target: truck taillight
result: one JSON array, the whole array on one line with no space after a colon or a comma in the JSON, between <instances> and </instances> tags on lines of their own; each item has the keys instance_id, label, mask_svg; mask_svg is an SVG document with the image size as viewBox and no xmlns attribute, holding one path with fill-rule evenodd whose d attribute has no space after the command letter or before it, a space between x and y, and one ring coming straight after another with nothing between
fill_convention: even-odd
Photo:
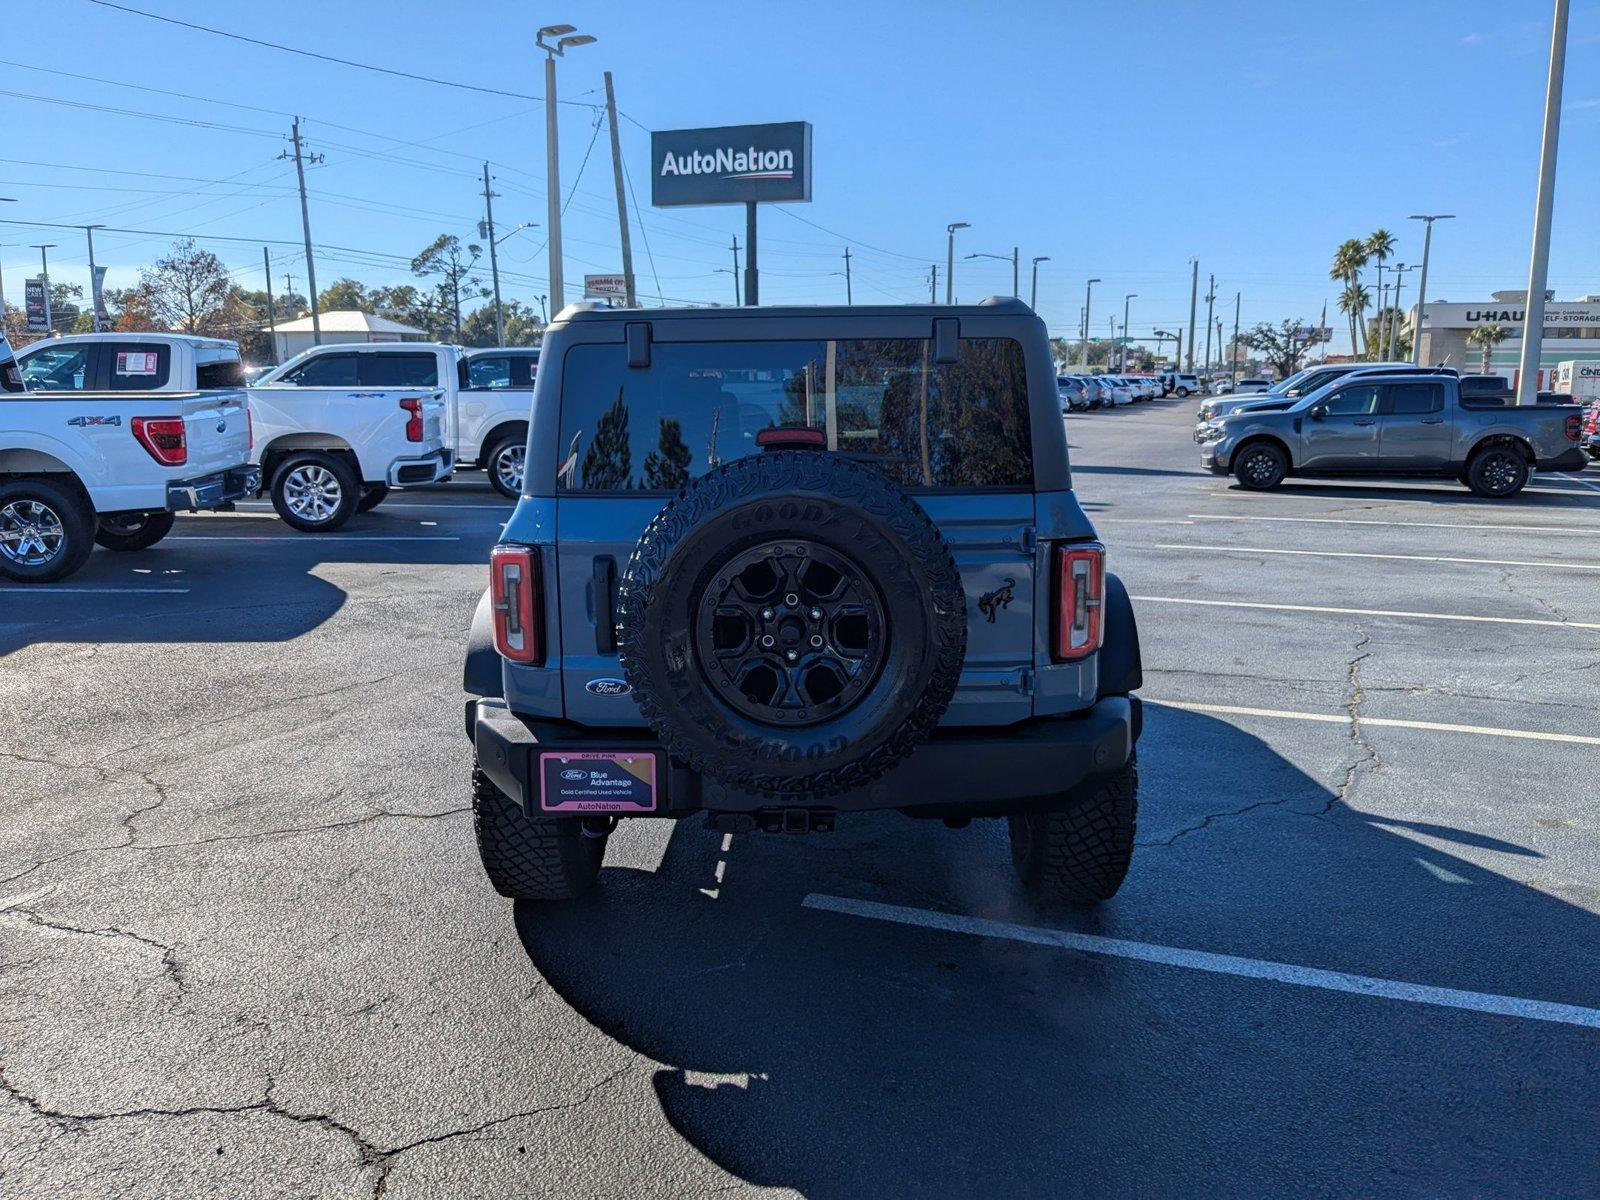
<instances>
[{"instance_id":1,"label":"truck taillight","mask_svg":"<svg viewBox=\"0 0 1600 1200\"><path fill-rule=\"evenodd\" d=\"M159 464L166 466L183 466L187 460L186 429L182 418L159 418L133 417L131 423L131 429L136 439Z\"/></svg>"},{"instance_id":2,"label":"truck taillight","mask_svg":"<svg viewBox=\"0 0 1600 1200\"><path fill-rule=\"evenodd\" d=\"M409 416L407 422L405 431L407 440L411 442L420 442L424 441L423 401L418 398L402 398L399 402L400 407L408 412Z\"/></svg>"},{"instance_id":3,"label":"truck taillight","mask_svg":"<svg viewBox=\"0 0 1600 1200\"><path fill-rule=\"evenodd\" d=\"M1565 420L1565 432L1569 440L1578 441L1580 436L1582 423L1580 414L1571 414Z\"/></svg>"},{"instance_id":4,"label":"truck taillight","mask_svg":"<svg viewBox=\"0 0 1600 1200\"><path fill-rule=\"evenodd\" d=\"M491 557L491 599L496 649L504 657L514 662L537 665L543 662L541 627L542 601L538 551L528 546L500 545L493 549Z\"/></svg>"},{"instance_id":5,"label":"truck taillight","mask_svg":"<svg viewBox=\"0 0 1600 1200\"><path fill-rule=\"evenodd\" d=\"M1081 659L1097 651L1102 641L1104 600L1104 546L1094 543L1057 545L1055 552L1056 589L1052 654L1055 661L1071 661Z\"/></svg>"},{"instance_id":6,"label":"truck taillight","mask_svg":"<svg viewBox=\"0 0 1600 1200\"><path fill-rule=\"evenodd\" d=\"M247 435L248 439L247 452L253 452L254 444L253 414L247 402L245 409L247 421Z\"/></svg>"}]
</instances>

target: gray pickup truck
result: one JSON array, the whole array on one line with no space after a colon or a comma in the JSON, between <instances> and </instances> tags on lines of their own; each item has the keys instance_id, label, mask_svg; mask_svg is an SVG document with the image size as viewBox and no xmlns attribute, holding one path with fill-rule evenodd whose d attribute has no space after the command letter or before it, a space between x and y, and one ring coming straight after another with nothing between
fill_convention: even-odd
<instances>
[{"instance_id":1,"label":"gray pickup truck","mask_svg":"<svg viewBox=\"0 0 1600 1200\"><path fill-rule=\"evenodd\" d=\"M1542 404L1518 408L1504 399L1463 397L1456 376L1364 372L1300 396L1265 399L1196 425L1203 467L1217 474L1234 474L1242 486L1254 490L1274 489L1288 476L1401 476L1455 478L1483 497L1506 498L1521 492L1533 471L1580 472L1588 461L1579 443L1581 411L1577 405Z\"/></svg>"},{"instance_id":2,"label":"gray pickup truck","mask_svg":"<svg viewBox=\"0 0 1600 1200\"><path fill-rule=\"evenodd\" d=\"M549 326L532 397L525 491L490 559L490 587L474 619L465 668L477 838L487 876L501 893L525 900L574 899L596 882L607 837L619 819L704 819L723 833L827 831L857 814L887 809L960 827L976 817L1007 819L1014 863L1028 894L1041 902L1095 903L1114 894L1128 869L1136 826L1140 667L1134 611L1074 490L1047 329L1027 306L1011 298L969 306L636 310L569 307Z\"/></svg>"}]
</instances>

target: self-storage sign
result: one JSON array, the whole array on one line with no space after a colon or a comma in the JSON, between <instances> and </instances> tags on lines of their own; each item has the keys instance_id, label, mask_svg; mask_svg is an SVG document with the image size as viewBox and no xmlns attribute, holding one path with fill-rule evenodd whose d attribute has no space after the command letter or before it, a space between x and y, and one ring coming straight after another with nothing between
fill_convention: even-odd
<instances>
[{"instance_id":1,"label":"self-storage sign","mask_svg":"<svg viewBox=\"0 0 1600 1200\"><path fill-rule=\"evenodd\" d=\"M771 202L802 202L811 200L811 125L807 122L778 123L652 132L652 202L656 207Z\"/></svg>"}]
</instances>

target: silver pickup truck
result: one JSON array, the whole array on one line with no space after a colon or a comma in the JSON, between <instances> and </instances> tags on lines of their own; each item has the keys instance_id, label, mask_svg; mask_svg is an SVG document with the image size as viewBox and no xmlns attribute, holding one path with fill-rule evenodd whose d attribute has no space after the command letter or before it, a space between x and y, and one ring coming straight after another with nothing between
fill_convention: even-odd
<instances>
[{"instance_id":1,"label":"silver pickup truck","mask_svg":"<svg viewBox=\"0 0 1600 1200\"><path fill-rule=\"evenodd\" d=\"M1534 471L1577 472L1588 462L1579 442L1581 410L1577 405L1551 404L1518 407L1501 398L1463 398L1456 377L1364 373L1300 396L1265 399L1196 425L1195 438L1200 445L1202 466L1217 474L1234 474L1242 486L1256 491L1276 487L1288 476L1405 476L1455 478L1483 497L1504 498L1520 493Z\"/></svg>"}]
</instances>

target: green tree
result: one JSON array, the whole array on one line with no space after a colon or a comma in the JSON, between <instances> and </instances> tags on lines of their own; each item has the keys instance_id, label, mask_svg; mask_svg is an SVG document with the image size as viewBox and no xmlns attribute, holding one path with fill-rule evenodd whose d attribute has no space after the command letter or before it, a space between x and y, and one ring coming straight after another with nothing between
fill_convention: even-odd
<instances>
[{"instance_id":1,"label":"green tree","mask_svg":"<svg viewBox=\"0 0 1600 1200\"><path fill-rule=\"evenodd\" d=\"M1359 327L1366 304L1370 302L1370 293L1360 286L1360 270L1368 263L1369 253L1366 242L1361 239L1347 239L1336 248L1329 271L1330 279L1344 284L1353 304L1359 301L1354 307L1346 308L1342 298L1341 310L1347 312L1353 355L1363 353L1359 334Z\"/></svg>"},{"instance_id":2,"label":"green tree","mask_svg":"<svg viewBox=\"0 0 1600 1200\"><path fill-rule=\"evenodd\" d=\"M1358 339L1358 322L1364 320L1364 313L1371 300L1370 290L1357 282L1349 282L1341 292L1338 299L1338 310L1346 314L1350 325L1353 353L1359 355L1361 343Z\"/></svg>"},{"instance_id":3,"label":"green tree","mask_svg":"<svg viewBox=\"0 0 1600 1200\"><path fill-rule=\"evenodd\" d=\"M646 487L656 490L678 491L690 481L688 468L692 454L683 440L681 424L676 418L661 418L659 424L660 428L657 448L646 455L644 466Z\"/></svg>"},{"instance_id":4,"label":"green tree","mask_svg":"<svg viewBox=\"0 0 1600 1200\"><path fill-rule=\"evenodd\" d=\"M463 297L480 299L490 294L473 271L483 251L481 246L470 244L463 245L456 235L442 234L412 260L412 273L419 277L440 276L434 288L440 308L451 315L450 327L452 340L459 342L461 337Z\"/></svg>"},{"instance_id":5,"label":"green tree","mask_svg":"<svg viewBox=\"0 0 1600 1200\"><path fill-rule=\"evenodd\" d=\"M1238 335L1240 344L1258 352L1275 369L1278 378L1286 378L1300 369L1309 347L1316 339L1305 336L1306 323L1298 320L1284 320L1277 326L1264 322Z\"/></svg>"},{"instance_id":6,"label":"green tree","mask_svg":"<svg viewBox=\"0 0 1600 1200\"><path fill-rule=\"evenodd\" d=\"M537 310L512 299L502 305L506 346L536 346L541 344L544 330ZM499 344L492 304L486 304L472 311L463 319L460 344L471 347L491 347Z\"/></svg>"},{"instance_id":7,"label":"green tree","mask_svg":"<svg viewBox=\"0 0 1600 1200\"><path fill-rule=\"evenodd\" d=\"M237 289L220 259L211 251L197 247L191 238L175 243L169 253L141 271L139 287L152 318L163 328L182 332L224 336L232 332L239 314L233 301Z\"/></svg>"},{"instance_id":8,"label":"green tree","mask_svg":"<svg viewBox=\"0 0 1600 1200\"><path fill-rule=\"evenodd\" d=\"M1491 373L1491 361L1493 350L1510 336L1510 331L1498 323L1490 323L1474 327L1467 335L1467 341L1480 347L1482 352L1481 371L1485 374Z\"/></svg>"},{"instance_id":9,"label":"green tree","mask_svg":"<svg viewBox=\"0 0 1600 1200\"><path fill-rule=\"evenodd\" d=\"M320 312L341 311L355 311L374 313L376 308L364 284L346 277L336 280L319 294L318 307Z\"/></svg>"}]
</instances>

